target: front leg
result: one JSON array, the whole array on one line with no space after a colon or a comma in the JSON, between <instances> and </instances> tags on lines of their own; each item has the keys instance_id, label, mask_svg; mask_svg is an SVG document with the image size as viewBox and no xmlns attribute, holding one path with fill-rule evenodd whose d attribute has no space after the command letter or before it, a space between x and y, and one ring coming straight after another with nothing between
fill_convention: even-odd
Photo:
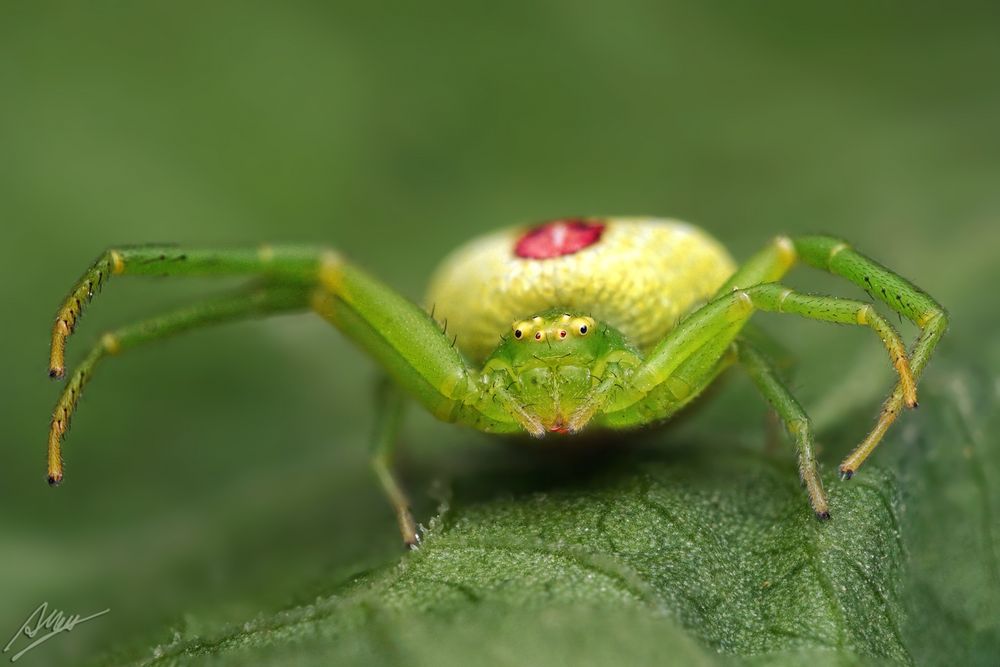
<instances>
[{"instance_id":1,"label":"front leg","mask_svg":"<svg viewBox=\"0 0 1000 667\"><path fill-rule=\"evenodd\" d=\"M339 253L324 248L267 246L257 249L233 249L211 250L163 246L141 246L108 250L86 271L58 311L53 327L50 360L50 376L62 377L64 373L64 352L67 340L83 313L84 307L110 277L124 275L187 276L244 276L262 278L268 286L297 287L310 296L312 308L337 326L350 338L373 356L397 382L440 418L450 419L459 403L477 391L470 369L462 356L429 315L416 305L342 258Z\"/></svg>"},{"instance_id":2,"label":"front leg","mask_svg":"<svg viewBox=\"0 0 1000 667\"><path fill-rule=\"evenodd\" d=\"M85 387L105 358L188 331L233 321L303 310L308 305L308 292L294 287L259 287L195 304L104 333L87 356L75 369L53 409L48 440L48 482L54 486L60 484L63 478L61 445Z\"/></svg>"},{"instance_id":3,"label":"front leg","mask_svg":"<svg viewBox=\"0 0 1000 667\"><path fill-rule=\"evenodd\" d=\"M54 484L62 480L60 444L82 388L99 356L139 342L148 342L220 321L258 316L309 307L331 322L375 359L399 385L441 419L471 424L483 430L506 431L519 428L518 423L495 414L487 417L478 407L485 404L485 392L454 344L422 309L346 261L338 253L320 248L296 247L214 250L143 246L108 250L86 271L57 312L52 332L49 374L55 378L64 377L66 341L75 328L88 302L113 275L143 275L244 276L256 278L263 296L225 298L156 318L112 336L110 346L102 343L74 376L54 412L49 443L49 478Z\"/></svg>"},{"instance_id":4,"label":"front leg","mask_svg":"<svg viewBox=\"0 0 1000 667\"><path fill-rule=\"evenodd\" d=\"M893 327L868 304L834 297L802 294L776 283L767 283L734 290L720 296L694 312L666 336L632 375L602 418L604 422L617 427L634 426L668 417L682 407L707 386L727 360L725 354L754 310L789 313L815 320L868 327L880 339L899 377L897 391L902 402L915 405L915 380L909 366L904 345ZM816 508L822 507L821 492L814 489L811 493ZM800 451L810 443L799 441ZM785 411L786 419L791 413L789 407ZM825 510L817 508L820 516Z\"/></svg>"}]
</instances>

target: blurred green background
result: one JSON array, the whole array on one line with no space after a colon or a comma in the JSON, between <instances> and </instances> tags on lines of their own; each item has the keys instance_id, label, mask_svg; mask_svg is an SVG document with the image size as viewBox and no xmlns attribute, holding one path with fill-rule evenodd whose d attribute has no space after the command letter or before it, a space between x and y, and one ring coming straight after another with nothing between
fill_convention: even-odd
<instances>
[{"instance_id":1,"label":"blurred green background","mask_svg":"<svg viewBox=\"0 0 1000 667\"><path fill-rule=\"evenodd\" d=\"M0 638L6 638L41 601L81 615L110 606L113 612L25 656L23 665L76 661L121 643L169 640L169 628L196 635L205 619L236 621L316 594L327 582L399 557L394 520L368 471L365 455L374 368L326 325L307 315L228 326L191 335L107 363L90 386L67 442L67 483L53 491L44 482L44 450L49 412L59 390L46 377L48 334L58 302L93 257L111 244L167 241L203 245L303 242L332 244L414 299L442 254L477 232L517 222L574 214L655 214L697 221L744 258L778 232L824 231L844 236L917 282L951 310L954 323L941 355L964 363L997 367L997 250L1000 246L1000 16L990 2L930 10L890 3L849 2L831 9L800 3L563 2L488 3L4 3L0 9L0 192L3 385L0 478ZM817 406L845 368L881 354L866 333L782 320L781 337L803 362L796 389L807 407ZM475 463L484 439L414 413L407 426L404 465L423 517L434 509L427 487ZM179 304L220 285L198 281L125 280L111 285L86 316L68 352L76 360L104 329ZM735 380L716 407L696 416L686 429L755 429L761 424L759 404L743 380ZM892 375L879 365L868 398L872 414ZM793 283L838 291L840 283L802 272ZM824 455L829 465L848 449L846 442Z\"/></svg>"}]
</instances>

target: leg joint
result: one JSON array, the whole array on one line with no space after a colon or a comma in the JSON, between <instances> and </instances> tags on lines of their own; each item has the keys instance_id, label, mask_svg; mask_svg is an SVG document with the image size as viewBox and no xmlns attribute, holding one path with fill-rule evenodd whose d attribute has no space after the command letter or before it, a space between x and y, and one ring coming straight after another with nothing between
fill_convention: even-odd
<instances>
[{"instance_id":1,"label":"leg joint","mask_svg":"<svg viewBox=\"0 0 1000 667\"><path fill-rule=\"evenodd\" d=\"M782 312L785 300L793 293L791 289L784 288L781 292L778 297L777 308L778 312Z\"/></svg>"},{"instance_id":2,"label":"leg joint","mask_svg":"<svg viewBox=\"0 0 1000 667\"><path fill-rule=\"evenodd\" d=\"M325 250L321 255L318 270L318 281L321 286L328 291L334 293L338 293L342 291L343 275L342 269L344 261L341 255L335 251L331 250Z\"/></svg>"},{"instance_id":3,"label":"leg joint","mask_svg":"<svg viewBox=\"0 0 1000 667\"><path fill-rule=\"evenodd\" d=\"M811 422L808 417L804 416L791 419L787 423L788 430L793 436L798 437L809 434L811 431Z\"/></svg>"},{"instance_id":4,"label":"leg joint","mask_svg":"<svg viewBox=\"0 0 1000 667\"><path fill-rule=\"evenodd\" d=\"M736 290L736 296L738 300L738 305L742 306L743 309L748 312L754 308L753 300L749 293L745 290Z\"/></svg>"},{"instance_id":5,"label":"leg joint","mask_svg":"<svg viewBox=\"0 0 1000 667\"><path fill-rule=\"evenodd\" d=\"M119 275L123 273L125 268L125 263L122 254L117 250L112 249L108 251L108 257L110 262L112 273L116 275Z\"/></svg>"},{"instance_id":6,"label":"leg joint","mask_svg":"<svg viewBox=\"0 0 1000 667\"><path fill-rule=\"evenodd\" d=\"M830 265L835 257L844 250L847 250L851 247L847 244L842 242L837 242L830 250L827 259L827 264Z\"/></svg>"},{"instance_id":7,"label":"leg joint","mask_svg":"<svg viewBox=\"0 0 1000 667\"><path fill-rule=\"evenodd\" d=\"M924 329L940 320L947 320L947 315L943 309L931 309L922 314L916 322L917 326Z\"/></svg>"},{"instance_id":8,"label":"leg joint","mask_svg":"<svg viewBox=\"0 0 1000 667\"><path fill-rule=\"evenodd\" d=\"M106 353L113 355L118 354L121 350L121 346L120 341L117 336L110 332L106 332L101 338L101 345Z\"/></svg>"},{"instance_id":9,"label":"leg joint","mask_svg":"<svg viewBox=\"0 0 1000 667\"><path fill-rule=\"evenodd\" d=\"M786 266L790 266L797 260L798 254L795 248L794 242L789 237L781 235L774 239L774 244L778 251L782 263Z\"/></svg>"},{"instance_id":10,"label":"leg joint","mask_svg":"<svg viewBox=\"0 0 1000 667\"><path fill-rule=\"evenodd\" d=\"M269 245L263 245L259 247L257 252L259 261L265 265L270 264L275 258L275 251L273 246Z\"/></svg>"},{"instance_id":11,"label":"leg joint","mask_svg":"<svg viewBox=\"0 0 1000 667\"><path fill-rule=\"evenodd\" d=\"M383 471L389 470L392 464L392 460L390 455L383 451L378 451L371 456L370 460L370 464L373 470L378 474L382 474Z\"/></svg>"}]
</instances>

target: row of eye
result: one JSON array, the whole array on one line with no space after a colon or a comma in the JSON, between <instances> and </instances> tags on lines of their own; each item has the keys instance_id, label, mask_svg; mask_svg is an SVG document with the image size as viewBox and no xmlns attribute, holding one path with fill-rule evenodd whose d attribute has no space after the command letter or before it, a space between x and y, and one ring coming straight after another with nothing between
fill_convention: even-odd
<instances>
[{"instance_id":1,"label":"row of eye","mask_svg":"<svg viewBox=\"0 0 1000 667\"><path fill-rule=\"evenodd\" d=\"M593 328L593 321L588 318L571 318L568 316L563 316L563 323L567 327L558 329L557 334L560 339L565 339L568 335L569 331L573 331L576 335L585 336ZM535 324L540 322L523 321L515 324L513 328L513 334L515 338L519 340L532 335ZM533 336L535 340L540 341L544 339L546 334L545 330L541 329L534 332ZM537 321L542 318L536 318Z\"/></svg>"}]
</instances>

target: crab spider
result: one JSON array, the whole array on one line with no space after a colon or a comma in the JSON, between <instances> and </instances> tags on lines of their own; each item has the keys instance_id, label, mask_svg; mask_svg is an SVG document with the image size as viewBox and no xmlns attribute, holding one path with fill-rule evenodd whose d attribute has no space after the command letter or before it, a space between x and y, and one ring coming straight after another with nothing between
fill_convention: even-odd
<instances>
[{"instance_id":1,"label":"crab spider","mask_svg":"<svg viewBox=\"0 0 1000 667\"><path fill-rule=\"evenodd\" d=\"M85 272L57 313L52 331L50 376L64 377L64 346L93 294L113 275L191 275L246 276L254 279L246 289L106 333L73 373L54 409L48 442L48 481L55 486L64 479L60 447L82 390L102 358L175 334L211 324L290 311L312 311L334 325L378 363L390 379L380 396L379 423L373 443L373 467L396 512L404 542L414 547L420 538L404 492L391 467L400 413L406 400L415 400L438 418L493 433L564 437L589 429L633 429L666 420L694 399L729 365L741 365L783 421L797 448L800 475L817 518L828 519L830 507L818 473L809 418L769 363L740 332L755 311L789 313L817 320L868 327L879 338L898 377L872 431L839 465L842 478L849 479L874 450L903 407L917 406L916 383L947 326L946 312L921 289L835 238L824 236L778 237L738 268L721 245L698 228L680 222L642 218L575 218L501 231L473 241L446 260L430 286L431 315L329 249L269 246L256 249L211 250L152 246L110 248ZM909 352L895 329L869 302L800 293L777 282L799 261L846 278L918 326L920 333Z\"/></svg>"}]
</instances>

